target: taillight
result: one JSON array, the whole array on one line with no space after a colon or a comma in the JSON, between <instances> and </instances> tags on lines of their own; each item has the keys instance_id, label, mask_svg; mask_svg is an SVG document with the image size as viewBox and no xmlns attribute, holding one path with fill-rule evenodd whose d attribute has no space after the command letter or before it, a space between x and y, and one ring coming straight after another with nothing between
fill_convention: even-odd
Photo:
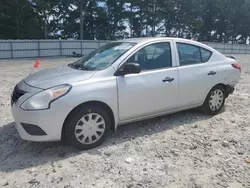
<instances>
[{"instance_id":1,"label":"taillight","mask_svg":"<svg viewBox=\"0 0 250 188\"><path fill-rule=\"evenodd\" d=\"M241 66L240 65L235 63L236 64L232 64L233 67L237 69L241 72Z\"/></svg>"}]
</instances>

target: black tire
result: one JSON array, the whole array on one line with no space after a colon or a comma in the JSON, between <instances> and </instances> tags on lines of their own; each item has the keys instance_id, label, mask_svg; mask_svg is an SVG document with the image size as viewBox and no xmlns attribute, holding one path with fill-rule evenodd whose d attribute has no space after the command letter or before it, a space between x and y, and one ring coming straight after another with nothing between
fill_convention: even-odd
<instances>
[{"instance_id":1,"label":"black tire","mask_svg":"<svg viewBox=\"0 0 250 188\"><path fill-rule=\"evenodd\" d=\"M208 94L205 101L201 107L201 110L205 113L209 115L215 115L219 113L220 113L224 106L226 97L226 92L223 86L217 85L219 86L215 86ZM209 103L210 103L209 101L211 97L216 90L220 90L223 94L222 102L221 106L217 109L212 110Z\"/></svg>"},{"instance_id":2,"label":"black tire","mask_svg":"<svg viewBox=\"0 0 250 188\"><path fill-rule=\"evenodd\" d=\"M69 116L66 121L64 127L65 125L63 141L67 144L71 146L80 150L88 150L97 147L102 144L108 135L109 132L111 128L111 122L110 118L106 112L102 108L95 105L84 105L80 107L72 113ZM95 113L99 115L104 119L105 123L105 129L103 134L99 140L94 143L90 144L84 144L78 141L78 140L75 135L75 128L79 120L86 115L91 113Z\"/></svg>"}]
</instances>

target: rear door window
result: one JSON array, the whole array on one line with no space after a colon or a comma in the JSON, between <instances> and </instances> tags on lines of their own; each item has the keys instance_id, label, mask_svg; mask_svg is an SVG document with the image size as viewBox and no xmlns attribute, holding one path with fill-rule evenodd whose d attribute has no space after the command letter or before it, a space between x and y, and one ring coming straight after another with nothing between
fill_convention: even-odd
<instances>
[{"instance_id":1,"label":"rear door window","mask_svg":"<svg viewBox=\"0 0 250 188\"><path fill-rule=\"evenodd\" d=\"M182 43L177 43L177 48L179 56L180 66L190 65L193 64L197 64L202 63L202 59L200 51L200 48L198 46Z\"/></svg>"}]
</instances>

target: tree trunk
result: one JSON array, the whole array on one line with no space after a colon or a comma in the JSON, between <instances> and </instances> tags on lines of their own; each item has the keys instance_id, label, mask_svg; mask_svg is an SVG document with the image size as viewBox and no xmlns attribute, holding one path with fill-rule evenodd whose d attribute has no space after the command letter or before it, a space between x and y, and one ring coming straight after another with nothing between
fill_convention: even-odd
<instances>
[{"instance_id":1,"label":"tree trunk","mask_svg":"<svg viewBox=\"0 0 250 188\"><path fill-rule=\"evenodd\" d=\"M47 23L45 19L44 24L44 37L46 40L48 35L47 32Z\"/></svg>"},{"instance_id":2,"label":"tree trunk","mask_svg":"<svg viewBox=\"0 0 250 188\"><path fill-rule=\"evenodd\" d=\"M134 36L133 35L133 16L132 11L133 13L133 6L131 2L130 7L131 14L130 23L130 37Z\"/></svg>"},{"instance_id":3,"label":"tree trunk","mask_svg":"<svg viewBox=\"0 0 250 188\"><path fill-rule=\"evenodd\" d=\"M16 19L16 39L19 39L20 38L19 33L19 21L20 20Z\"/></svg>"},{"instance_id":4,"label":"tree trunk","mask_svg":"<svg viewBox=\"0 0 250 188\"><path fill-rule=\"evenodd\" d=\"M19 18L21 17L21 13L19 13L19 5L17 1L16 0L17 8L17 12L19 15L16 19L16 39L19 39L21 37L19 36L20 30L19 32L20 28L19 23Z\"/></svg>"},{"instance_id":5,"label":"tree trunk","mask_svg":"<svg viewBox=\"0 0 250 188\"><path fill-rule=\"evenodd\" d=\"M43 11L44 17L44 37L46 40L48 35L47 26L47 21L46 10Z\"/></svg>"},{"instance_id":6,"label":"tree trunk","mask_svg":"<svg viewBox=\"0 0 250 188\"><path fill-rule=\"evenodd\" d=\"M147 3L146 12L146 36L148 36L148 17L149 7L148 0L145 2Z\"/></svg>"}]
</instances>

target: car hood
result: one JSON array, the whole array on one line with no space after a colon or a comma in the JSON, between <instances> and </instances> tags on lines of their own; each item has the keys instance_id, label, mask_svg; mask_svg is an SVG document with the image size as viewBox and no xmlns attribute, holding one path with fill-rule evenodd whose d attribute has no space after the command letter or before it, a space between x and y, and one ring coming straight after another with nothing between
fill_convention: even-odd
<instances>
[{"instance_id":1,"label":"car hood","mask_svg":"<svg viewBox=\"0 0 250 188\"><path fill-rule=\"evenodd\" d=\"M45 89L55 86L68 83L69 84L74 82L87 80L91 78L94 75L95 71L87 71L74 69L67 66L64 66L60 67L56 67L44 69L34 73L25 78L24 81L29 85L40 88Z\"/></svg>"}]
</instances>

